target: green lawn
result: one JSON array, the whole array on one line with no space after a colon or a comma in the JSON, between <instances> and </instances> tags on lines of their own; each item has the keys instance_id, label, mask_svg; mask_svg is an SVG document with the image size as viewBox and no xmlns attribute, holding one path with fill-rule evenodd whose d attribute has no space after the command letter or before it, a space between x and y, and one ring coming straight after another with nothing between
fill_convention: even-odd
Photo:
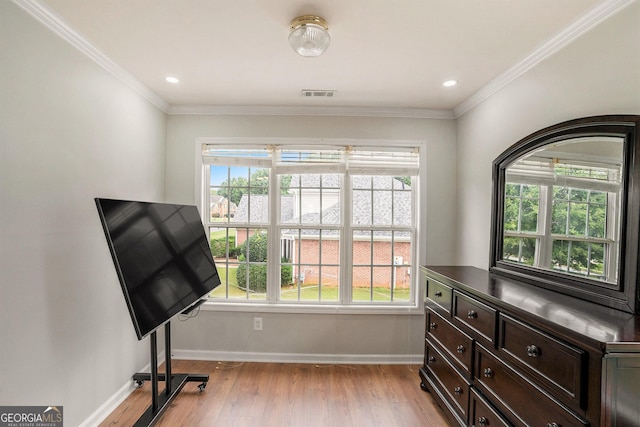
<instances>
[{"instance_id":1,"label":"green lawn","mask_svg":"<svg viewBox=\"0 0 640 427\"><path fill-rule=\"evenodd\" d=\"M245 299L247 294L245 290L238 288L236 282L236 274L237 268L230 268L228 280L229 284L228 289L230 298ZM300 289L300 301L318 301L318 284L307 284ZM223 267L218 267L218 272L222 282L220 286L210 293L210 297L215 298L226 298L226 292L225 288L227 269ZM335 286L324 286L322 289L322 302L338 302L338 288ZM365 302L370 301L372 291L368 288L354 288L353 293L353 300L357 302ZM373 288L373 302L380 302L390 301L391 295L390 289L386 288ZM298 290L294 285L281 288L281 299L287 301L294 301L298 300ZM394 301L409 301L410 297L410 289L396 289L394 292ZM251 293L248 299L264 300L266 297L264 293Z\"/></svg>"}]
</instances>

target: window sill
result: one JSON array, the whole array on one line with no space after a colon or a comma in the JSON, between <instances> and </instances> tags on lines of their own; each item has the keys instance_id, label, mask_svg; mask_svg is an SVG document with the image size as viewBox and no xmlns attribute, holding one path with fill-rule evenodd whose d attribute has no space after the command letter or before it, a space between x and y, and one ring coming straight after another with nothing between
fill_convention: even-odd
<instances>
[{"instance_id":1,"label":"window sill","mask_svg":"<svg viewBox=\"0 0 640 427\"><path fill-rule=\"evenodd\" d=\"M424 308L422 304L412 305L394 306L372 305L354 305L350 306L342 305L308 304L282 303L248 303L215 301L209 300L201 306L201 310L206 311L227 311L261 313L281 313L304 314L346 314L350 315L354 314L375 315L416 315L423 314Z\"/></svg>"}]
</instances>

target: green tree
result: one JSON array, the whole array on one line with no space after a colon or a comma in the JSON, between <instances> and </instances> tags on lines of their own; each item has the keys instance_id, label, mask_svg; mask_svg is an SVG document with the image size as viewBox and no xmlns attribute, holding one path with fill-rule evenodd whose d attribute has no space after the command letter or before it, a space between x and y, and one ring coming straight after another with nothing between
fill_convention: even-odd
<instances>
[{"instance_id":1,"label":"green tree","mask_svg":"<svg viewBox=\"0 0 640 427\"><path fill-rule=\"evenodd\" d=\"M411 177L409 176L397 176L393 178L401 182L408 187L411 187Z\"/></svg>"},{"instance_id":2,"label":"green tree","mask_svg":"<svg viewBox=\"0 0 640 427\"><path fill-rule=\"evenodd\" d=\"M250 175L250 194L268 194L269 176L269 171L266 169L259 169Z\"/></svg>"},{"instance_id":3,"label":"green tree","mask_svg":"<svg viewBox=\"0 0 640 427\"><path fill-rule=\"evenodd\" d=\"M227 199L238 206L243 194L247 192L249 186L247 180L243 177L233 177L230 181L228 180L223 181L219 190L218 188L217 194Z\"/></svg>"},{"instance_id":4,"label":"green tree","mask_svg":"<svg viewBox=\"0 0 640 427\"><path fill-rule=\"evenodd\" d=\"M230 181L226 180L221 183L221 187L217 192L218 195L226 198L238 206L244 194L268 194L269 184L269 170L260 168L251 174L249 181L243 177L233 177ZM288 194L291 180L291 175L286 175L281 177L281 194Z\"/></svg>"},{"instance_id":5,"label":"green tree","mask_svg":"<svg viewBox=\"0 0 640 427\"><path fill-rule=\"evenodd\" d=\"M606 231L607 193L603 192L555 186L554 191L554 199L552 213L552 233L567 236L590 237L605 237ZM556 239L553 244L552 255L552 263L555 268L579 274L585 274L588 270L602 275L604 262L604 246L600 244L592 244L585 242L571 242Z\"/></svg>"}]
</instances>

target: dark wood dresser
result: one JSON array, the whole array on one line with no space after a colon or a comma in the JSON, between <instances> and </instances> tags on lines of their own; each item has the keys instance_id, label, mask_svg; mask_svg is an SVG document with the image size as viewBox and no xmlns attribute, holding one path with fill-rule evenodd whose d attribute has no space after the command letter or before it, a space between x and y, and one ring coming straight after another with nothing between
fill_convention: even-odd
<instances>
[{"instance_id":1,"label":"dark wood dresser","mask_svg":"<svg viewBox=\"0 0 640 427\"><path fill-rule=\"evenodd\" d=\"M452 425L483 427L502 426L537 426L546 427L601 426L640 427L640 316L620 311L526 284L473 267L451 266L428 266L421 269L426 286L425 365L420 369L421 387L430 392L449 416Z\"/></svg>"}]
</instances>

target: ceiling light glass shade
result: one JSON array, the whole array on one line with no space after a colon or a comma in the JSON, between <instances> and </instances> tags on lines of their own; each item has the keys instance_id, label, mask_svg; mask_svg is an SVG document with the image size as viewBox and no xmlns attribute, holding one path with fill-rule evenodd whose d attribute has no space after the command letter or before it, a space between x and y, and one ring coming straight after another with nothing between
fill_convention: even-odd
<instances>
[{"instance_id":1,"label":"ceiling light glass shade","mask_svg":"<svg viewBox=\"0 0 640 427\"><path fill-rule=\"evenodd\" d=\"M310 15L306 15L294 19L290 25L291 32L289 36L289 43L296 52L302 56L309 57L315 57L320 55L328 48L330 41L330 36L328 32L328 26L325 20L320 17Z\"/></svg>"}]
</instances>

